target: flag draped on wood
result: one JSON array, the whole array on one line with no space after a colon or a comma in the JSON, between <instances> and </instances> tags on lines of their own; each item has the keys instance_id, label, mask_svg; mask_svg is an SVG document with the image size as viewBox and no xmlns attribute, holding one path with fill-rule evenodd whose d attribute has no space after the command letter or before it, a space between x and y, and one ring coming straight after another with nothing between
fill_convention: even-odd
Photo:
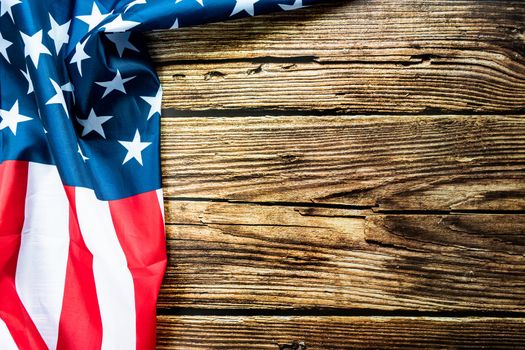
<instances>
[{"instance_id":1,"label":"flag draped on wood","mask_svg":"<svg viewBox=\"0 0 525 350\"><path fill-rule=\"evenodd\" d=\"M141 31L174 28L303 7L316 1L285 0L65 0L0 0L0 349L155 349L155 305L166 263L166 259L159 151L161 87L139 35Z\"/></svg>"}]
</instances>

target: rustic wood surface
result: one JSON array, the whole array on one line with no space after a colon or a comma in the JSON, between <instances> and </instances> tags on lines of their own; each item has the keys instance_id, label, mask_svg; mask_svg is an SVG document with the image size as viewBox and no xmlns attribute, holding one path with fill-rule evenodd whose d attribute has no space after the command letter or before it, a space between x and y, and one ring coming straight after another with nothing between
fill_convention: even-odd
<instances>
[{"instance_id":1,"label":"rustic wood surface","mask_svg":"<svg viewBox=\"0 0 525 350\"><path fill-rule=\"evenodd\" d=\"M158 349L270 349L281 350L381 348L525 348L525 1L442 1L346 0L292 12L168 32L148 33L147 41L164 87L161 153L163 163L169 264L159 301Z\"/></svg>"},{"instance_id":2,"label":"rustic wood surface","mask_svg":"<svg viewBox=\"0 0 525 350\"><path fill-rule=\"evenodd\" d=\"M409 348L426 349L430 348L479 349L484 347L492 349L512 349L525 342L525 324L523 319L477 318L434 318L420 317L416 318L396 317L201 317L192 316L174 317L160 316L159 321L159 332L158 349L180 349L257 349L280 350L333 349L351 349L362 348L365 343L368 349L405 349Z\"/></svg>"},{"instance_id":3,"label":"rustic wood surface","mask_svg":"<svg viewBox=\"0 0 525 350\"><path fill-rule=\"evenodd\" d=\"M217 118L164 118L162 126L162 153L165 196L177 198L191 197L258 202L280 202L338 204L375 207L386 210L452 210L520 210L525 208L525 118L521 115L511 116L380 116L370 117L348 116L285 116Z\"/></svg>"},{"instance_id":4,"label":"rustic wood surface","mask_svg":"<svg viewBox=\"0 0 525 350\"><path fill-rule=\"evenodd\" d=\"M525 215L486 214L482 215L395 215L368 214L364 211L249 204L168 201L167 210L167 230L170 261L159 303L160 307L182 307L243 309L331 308L434 311L471 310L525 311Z\"/></svg>"},{"instance_id":5,"label":"rustic wood surface","mask_svg":"<svg viewBox=\"0 0 525 350\"><path fill-rule=\"evenodd\" d=\"M525 106L525 9L522 1L396 1L374 0L370 1L345 1L277 16L256 18L170 33L151 34L152 56L158 63L159 74L165 89L165 107L179 110L246 109L309 111L314 110L358 113L447 111L464 112L521 111Z\"/></svg>"}]
</instances>

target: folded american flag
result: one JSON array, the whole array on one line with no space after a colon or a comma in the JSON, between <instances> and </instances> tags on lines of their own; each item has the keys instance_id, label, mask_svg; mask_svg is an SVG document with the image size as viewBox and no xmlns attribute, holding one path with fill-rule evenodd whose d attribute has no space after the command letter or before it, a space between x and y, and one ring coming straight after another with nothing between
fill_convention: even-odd
<instances>
[{"instance_id":1,"label":"folded american flag","mask_svg":"<svg viewBox=\"0 0 525 350\"><path fill-rule=\"evenodd\" d=\"M289 10L303 7L316 1L286 0L77 0L0 0L0 349L155 349L155 305L166 263L159 147L159 135L162 89L139 35L140 31L181 27L281 10Z\"/></svg>"}]
</instances>

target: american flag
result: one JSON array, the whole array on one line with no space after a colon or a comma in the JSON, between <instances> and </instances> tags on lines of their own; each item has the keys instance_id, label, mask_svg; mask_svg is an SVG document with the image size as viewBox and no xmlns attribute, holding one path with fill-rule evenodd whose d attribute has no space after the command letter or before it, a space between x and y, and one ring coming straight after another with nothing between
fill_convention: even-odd
<instances>
[{"instance_id":1,"label":"american flag","mask_svg":"<svg viewBox=\"0 0 525 350\"><path fill-rule=\"evenodd\" d=\"M286 0L21 0L0 0L0 349L155 349L156 301L166 264L166 258L159 147L162 88L139 35L143 31L182 27L282 10L301 8L316 1Z\"/></svg>"}]
</instances>

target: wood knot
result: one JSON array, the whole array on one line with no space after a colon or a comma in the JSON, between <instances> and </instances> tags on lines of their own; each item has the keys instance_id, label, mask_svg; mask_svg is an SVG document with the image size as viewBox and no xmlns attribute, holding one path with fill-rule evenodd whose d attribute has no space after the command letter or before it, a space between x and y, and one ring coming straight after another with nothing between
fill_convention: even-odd
<instances>
[{"instance_id":1,"label":"wood knot","mask_svg":"<svg viewBox=\"0 0 525 350\"><path fill-rule=\"evenodd\" d=\"M286 344L278 345L279 346L279 350L307 350L307 346L306 346L305 342L302 342L294 341L290 344Z\"/></svg>"}]
</instances>

